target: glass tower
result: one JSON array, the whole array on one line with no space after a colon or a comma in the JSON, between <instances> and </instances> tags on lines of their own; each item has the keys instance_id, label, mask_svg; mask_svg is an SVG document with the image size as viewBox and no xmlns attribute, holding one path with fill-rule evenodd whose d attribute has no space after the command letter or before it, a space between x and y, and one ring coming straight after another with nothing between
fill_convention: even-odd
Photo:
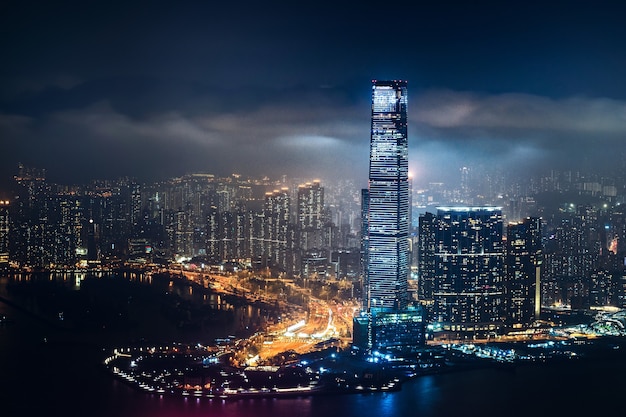
<instances>
[{"instance_id":1,"label":"glass tower","mask_svg":"<svg viewBox=\"0 0 626 417\"><path fill-rule=\"evenodd\" d=\"M374 81L372 87L372 100L368 208L368 235L367 262L365 279L366 287L365 301L367 310L374 314L378 312L402 310L407 307L408 299L407 287L408 269L408 258L409 206L407 118L407 81Z\"/></svg>"}]
</instances>

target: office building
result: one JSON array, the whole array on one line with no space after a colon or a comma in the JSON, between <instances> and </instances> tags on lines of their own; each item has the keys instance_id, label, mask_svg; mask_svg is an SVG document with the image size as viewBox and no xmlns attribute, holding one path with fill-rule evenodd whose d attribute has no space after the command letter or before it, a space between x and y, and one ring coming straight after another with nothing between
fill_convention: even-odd
<instances>
[{"instance_id":1,"label":"office building","mask_svg":"<svg viewBox=\"0 0 626 417\"><path fill-rule=\"evenodd\" d=\"M407 83L403 81L373 81L372 97L370 155L369 175L368 236L367 275L365 277L365 286L368 308L370 312L406 309L408 301L407 285L408 271L408 200L408 149L407 126Z\"/></svg>"},{"instance_id":2,"label":"office building","mask_svg":"<svg viewBox=\"0 0 626 417\"><path fill-rule=\"evenodd\" d=\"M407 85L405 81L373 81L372 94L369 188L362 191L362 210L363 234L361 246L364 256L364 289L362 314L354 318L354 345L368 351L405 349L424 345L424 319L421 308L409 308L407 285L409 262L408 256L409 218L408 145L407 130Z\"/></svg>"},{"instance_id":3,"label":"office building","mask_svg":"<svg viewBox=\"0 0 626 417\"><path fill-rule=\"evenodd\" d=\"M419 307L410 307L405 309L396 311L380 311L369 316L363 315L355 317L353 329L353 346L367 347L369 351L377 351L382 352L411 350L411 349L424 346L425 342L425 319L423 309Z\"/></svg>"}]
</instances>

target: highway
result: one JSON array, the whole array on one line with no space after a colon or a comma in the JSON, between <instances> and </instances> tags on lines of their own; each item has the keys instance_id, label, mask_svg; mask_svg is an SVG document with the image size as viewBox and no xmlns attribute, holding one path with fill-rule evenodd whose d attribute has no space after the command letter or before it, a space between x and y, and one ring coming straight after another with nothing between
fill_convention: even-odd
<instances>
[{"instance_id":1,"label":"highway","mask_svg":"<svg viewBox=\"0 0 626 417\"><path fill-rule=\"evenodd\" d=\"M282 321L269 326L264 332L252 336L247 344L241 344L246 347L255 346L256 355L246 354L246 365L260 365L284 352L292 352L303 354L317 350L322 346L328 347L328 344L320 343L329 341L337 345L351 342L353 316L358 309L358 303L354 301L323 300L313 297L308 290L295 285L292 281L275 278L265 279L266 283L278 280L295 292L300 293L307 304L306 306L288 303L282 298L268 292L253 292L245 284L247 280L236 275L222 275L179 269L168 270L172 275L181 274L188 280L222 295L231 295L243 298L248 302L261 302L271 306L278 305L283 317Z\"/></svg>"}]
</instances>

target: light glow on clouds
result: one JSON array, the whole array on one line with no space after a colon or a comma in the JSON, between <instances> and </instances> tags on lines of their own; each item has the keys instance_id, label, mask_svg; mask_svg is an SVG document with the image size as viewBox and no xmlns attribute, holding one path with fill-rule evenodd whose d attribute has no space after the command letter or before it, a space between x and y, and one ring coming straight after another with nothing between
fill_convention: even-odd
<instances>
[{"instance_id":1,"label":"light glow on clouds","mask_svg":"<svg viewBox=\"0 0 626 417\"><path fill-rule=\"evenodd\" d=\"M415 112L412 119L416 122L436 128L456 128L471 127L494 128L508 128L528 130L544 130L603 133L626 133L626 102L604 98L594 98L574 97L557 100L538 96L523 94L504 94L491 96L447 91L437 91L416 97L412 105Z\"/></svg>"},{"instance_id":2,"label":"light glow on clouds","mask_svg":"<svg viewBox=\"0 0 626 417\"><path fill-rule=\"evenodd\" d=\"M114 110L108 103L99 103L86 109L61 112L52 114L49 118L49 124L64 132L67 129L79 129L89 138L98 138L113 142L123 139L138 140L142 138L153 141L186 141L202 145L209 145L216 142L211 138L211 132L204 129L192 120L174 112L157 115L143 120L135 120Z\"/></svg>"},{"instance_id":3,"label":"light glow on clouds","mask_svg":"<svg viewBox=\"0 0 626 417\"><path fill-rule=\"evenodd\" d=\"M330 137L322 136L298 135L293 136L285 137L278 138L277 143L278 143L287 147L296 147L306 151L308 147L314 149L317 148L330 148L338 145L341 142L338 139Z\"/></svg>"},{"instance_id":4,"label":"light glow on clouds","mask_svg":"<svg viewBox=\"0 0 626 417\"><path fill-rule=\"evenodd\" d=\"M3 164L14 164L13 158L34 165L43 165L47 159L31 160L31 149L38 148L56 154L58 166L76 166L75 177L128 175L146 179L160 175L176 175L201 171L227 175L233 172L254 175L332 176L353 178L358 181L366 179L369 147L370 109L368 102L352 102L331 97L309 101L304 96L275 103L257 103L246 110L228 111L194 109L193 113L172 109L138 118L124 114L106 100L85 108L53 112L36 119L18 115L0 115L0 135L7 140L18 142L12 154L1 159ZM615 146L621 150L626 136L626 102L612 99L578 97L554 99L524 94L487 95L468 92L436 90L409 95L409 142L411 170L415 172L417 181L427 176L433 180L446 173L457 172L459 166L484 161L514 164L531 161L572 160L591 151L599 153L598 140L607 145L605 152L614 153ZM76 159L86 154L111 156L90 163L76 164Z\"/></svg>"}]
</instances>

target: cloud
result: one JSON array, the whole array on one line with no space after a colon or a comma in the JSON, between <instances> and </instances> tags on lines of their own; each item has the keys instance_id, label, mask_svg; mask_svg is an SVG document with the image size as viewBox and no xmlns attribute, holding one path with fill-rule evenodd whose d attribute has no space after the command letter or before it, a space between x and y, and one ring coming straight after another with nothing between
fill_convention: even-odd
<instances>
[{"instance_id":1,"label":"cloud","mask_svg":"<svg viewBox=\"0 0 626 417\"><path fill-rule=\"evenodd\" d=\"M0 114L0 132L4 133L7 137L7 139L22 135L29 129L32 122L33 122L32 118L26 116L9 114Z\"/></svg>"},{"instance_id":2,"label":"cloud","mask_svg":"<svg viewBox=\"0 0 626 417\"><path fill-rule=\"evenodd\" d=\"M233 173L276 176L286 174L296 177L346 177L365 181L367 177L370 113L369 102L346 99L349 94L332 88L309 90L290 90L273 97L269 94L244 95L246 105L238 106L236 98L220 107L219 103L201 95L192 105L161 104L149 112L126 112L119 101L101 100L87 106L67 108L28 117L17 114L0 114L0 133L8 145L1 158L2 165L14 167L18 161L45 167L52 176L57 169L61 181L72 182L73 178L87 179L127 175L149 180L199 171L226 175ZM577 164L584 158L601 161L603 156L617 157L626 137L626 102L602 98L575 97L558 99L522 94L489 95L467 92L433 90L409 96L409 141L411 170L416 174L416 180L436 180L457 175L459 166L477 164L503 168L547 167L560 164Z\"/></svg>"},{"instance_id":3,"label":"cloud","mask_svg":"<svg viewBox=\"0 0 626 417\"><path fill-rule=\"evenodd\" d=\"M573 169L578 170L606 168L619 163L626 138L626 102L607 98L572 97L557 99L525 94L506 94L492 95L444 90L433 90L411 97L409 113L410 160L414 171L419 172L430 179L440 177L457 178L458 168L464 165L480 165L527 177L530 171L539 174L548 169Z\"/></svg>"},{"instance_id":4,"label":"cloud","mask_svg":"<svg viewBox=\"0 0 626 417\"><path fill-rule=\"evenodd\" d=\"M146 140L154 145L155 141L168 142L175 141L179 142L184 141L204 145L210 144L215 141L211 136L209 131L204 130L200 125L176 112L172 112L156 115L143 119L135 119L115 111L108 102L101 102L84 109L54 113L47 118L47 125L61 130L77 130L85 134L85 139L95 141L102 140L108 143L118 142L122 139L130 139L136 141Z\"/></svg>"},{"instance_id":5,"label":"cloud","mask_svg":"<svg viewBox=\"0 0 626 417\"><path fill-rule=\"evenodd\" d=\"M278 104L262 105L244 112L238 111L206 115L198 118L198 123L208 130L227 136L232 140L256 144L249 140L263 141L263 143L277 141L285 143L284 138L301 136L333 138L339 141L354 141L359 134L367 133L369 123L367 113L360 118L354 118L355 112L353 108L334 104L324 104L317 107L308 106L296 101L290 101Z\"/></svg>"},{"instance_id":6,"label":"cloud","mask_svg":"<svg viewBox=\"0 0 626 417\"><path fill-rule=\"evenodd\" d=\"M284 137L278 138L277 142L287 147L292 147L297 148L303 150L309 150L317 148L331 148L337 145L339 141L335 138L322 136L296 135L294 136Z\"/></svg>"},{"instance_id":7,"label":"cloud","mask_svg":"<svg viewBox=\"0 0 626 417\"><path fill-rule=\"evenodd\" d=\"M287 173L296 176L318 176L320 172L356 171L352 168L368 158L352 149L357 138L367 146L367 125L348 120L344 116L353 110L342 110L336 106L309 109L293 105L263 105L244 111L214 111L188 113L173 110L140 117L132 117L117 110L106 100L83 108L62 110L50 113L33 122L30 118L14 115L6 115L0 119L0 128L10 139L11 152L2 159L14 158L7 164L15 166L18 161L46 167L51 174L58 170L63 181L72 182L71 178L85 179L128 175L147 180L201 171L227 175L236 172L252 175L267 175L276 176ZM18 127L21 131L22 141L15 142Z\"/></svg>"},{"instance_id":8,"label":"cloud","mask_svg":"<svg viewBox=\"0 0 626 417\"><path fill-rule=\"evenodd\" d=\"M3 77L0 90L0 99L7 100L26 95L42 92L49 89L66 90L70 90L81 84L84 81L75 76L67 74L58 74L54 75L40 76L36 78L23 76Z\"/></svg>"},{"instance_id":9,"label":"cloud","mask_svg":"<svg viewBox=\"0 0 626 417\"><path fill-rule=\"evenodd\" d=\"M415 122L435 128L450 128L519 129L527 131L535 130L588 133L626 133L626 102L615 99L575 97L560 99L553 99L539 96L522 94L478 95L480 94L446 91L433 91L417 98L412 105L415 110L413 118Z\"/></svg>"}]
</instances>

